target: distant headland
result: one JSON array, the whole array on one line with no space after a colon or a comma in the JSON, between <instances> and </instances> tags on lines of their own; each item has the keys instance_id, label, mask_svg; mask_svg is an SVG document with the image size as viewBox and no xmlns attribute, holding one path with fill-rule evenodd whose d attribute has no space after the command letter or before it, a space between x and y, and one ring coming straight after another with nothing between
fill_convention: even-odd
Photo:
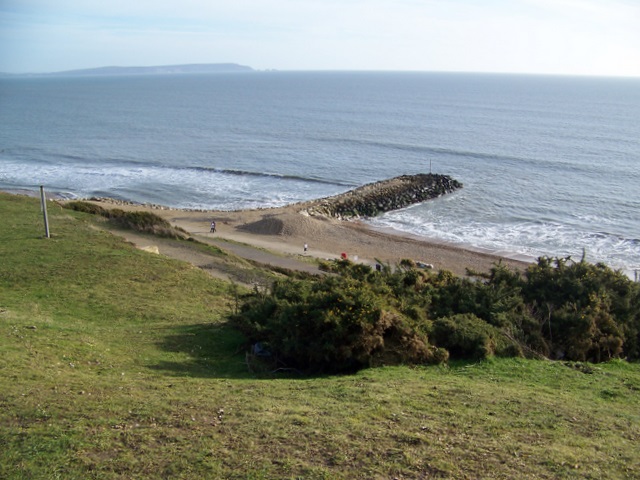
<instances>
[{"instance_id":1,"label":"distant headland","mask_svg":"<svg viewBox=\"0 0 640 480\"><path fill-rule=\"evenodd\" d=\"M132 66L128 67L116 66L109 66L94 68L62 71L58 72L30 74L4 74L1 76L44 76L48 77L55 76L107 76L130 75L164 75L197 74L234 73L256 71L251 67L233 63L216 63L214 64L189 64L175 65L153 66Z\"/></svg>"}]
</instances>

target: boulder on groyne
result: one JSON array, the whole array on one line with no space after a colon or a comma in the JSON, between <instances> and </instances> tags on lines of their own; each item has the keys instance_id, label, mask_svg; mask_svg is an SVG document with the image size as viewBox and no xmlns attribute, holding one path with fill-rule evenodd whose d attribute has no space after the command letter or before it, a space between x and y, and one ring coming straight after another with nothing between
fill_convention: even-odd
<instances>
[{"instance_id":1,"label":"boulder on groyne","mask_svg":"<svg viewBox=\"0 0 640 480\"><path fill-rule=\"evenodd\" d=\"M462 188L462 184L448 176L436 174L417 174L415 175L405 175L365 185L339 195L316 200L302 204L301 213L313 216L323 216L343 219L363 217L373 217L382 213L399 209L435 198Z\"/></svg>"}]
</instances>

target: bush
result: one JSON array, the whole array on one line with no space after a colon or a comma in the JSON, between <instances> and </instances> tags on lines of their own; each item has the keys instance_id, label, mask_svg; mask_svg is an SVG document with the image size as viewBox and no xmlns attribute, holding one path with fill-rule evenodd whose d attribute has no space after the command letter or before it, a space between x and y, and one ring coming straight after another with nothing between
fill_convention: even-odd
<instances>
[{"instance_id":1,"label":"bush","mask_svg":"<svg viewBox=\"0 0 640 480\"><path fill-rule=\"evenodd\" d=\"M90 214L99 215L108 219L118 227L156 235L162 237L180 239L186 239L190 236L182 229L174 227L167 221L158 215L151 212L141 211L125 211L121 209L105 209L98 205L89 202L76 201L65 204L65 208Z\"/></svg>"},{"instance_id":2,"label":"bush","mask_svg":"<svg viewBox=\"0 0 640 480\"><path fill-rule=\"evenodd\" d=\"M81 212L108 217L108 211L100 206L89 202L79 201L73 201L65 204L64 203L64 207L70 209Z\"/></svg>"},{"instance_id":3,"label":"bush","mask_svg":"<svg viewBox=\"0 0 640 480\"><path fill-rule=\"evenodd\" d=\"M276 282L271 292L257 292L247 299L236 322L253 342L266 342L277 356L291 366L308 371L321 372L349 371L368 366L395 363L428 363L446 361L448 355L461 359L484 359L494 355L562 358L570 360L599 362L624 356L630 359L640 358L640 285L604 266L559 259L541 258L522 274L498 263L487 274L472 273L473 279L460 278L446 271L434 272L416 269L410 261L404 261L395 270L387 265L379 271L344 260L325 263L324 268L334 274L312 282Z\"/></svg>"},{"instance_id":4,"label":"bush","mask_svg":"<svg viewBox=\"0 0 640 480\"><path fill-rule=\"evenodd\" d=\"M522 351L516 342L507 338L495 327L489 324L472 314L461 314L450 317L441 318L434 321L431 333L432 341L439 347L447 349L452 358L463 359L485 359L494 356L522 356Z\"/></svg>"},{"instance_id":5,"label":"bush","mask_svg":"<svg viewBox=\"0 0 640 480\"><path fill-rule=\"evenodd\" d=\"M418 333L407 318L385 307L381 297L376 295L365 282L346 277L328 277L313 283L284 280L275 283L270 294L261 296L257 291L244 303L240 315L233 320L249 338L251 342L263 342L285 365L309 372L349 372L375 364L408 362L421 363L436 361L444 356L429 345L426 335Z\"/></svg>"},{"instance_id":6,"label":"bush","mask_svg":"<svg viewBox=\"0 0 640 480\"><path fill-rule=\"evenodd\" d=\"M636 360L640 358L640 284L633 282L622 274L600 264L593 265L584 261L574 262L570 258L554 259L544 257L527 269L522 287L523 297L544 327L541 331L549 343L552 357L580 361L604 361L622 356Z\"/></svg>"}]
</instances>

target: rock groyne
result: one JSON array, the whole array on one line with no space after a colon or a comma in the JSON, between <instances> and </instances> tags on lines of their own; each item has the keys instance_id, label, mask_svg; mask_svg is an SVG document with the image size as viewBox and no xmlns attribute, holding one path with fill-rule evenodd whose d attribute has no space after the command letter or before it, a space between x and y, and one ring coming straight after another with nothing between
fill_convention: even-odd
<instances>
[{"instance_id":1,"label":"rock groyne","mask_svg":"<svg viewBox=\"0 0 640 480\"><path fill-rule=\"evenodd\" d=\"M462 188L462 184L449 176L436 174L417 174L415 175L405 175L365 185L338 195L308 202L301 205L300 212L311 216L323 216L344 219L363 217L373 217L382 213L403 208L435 198Z\"/></svg>"}]
</instances>

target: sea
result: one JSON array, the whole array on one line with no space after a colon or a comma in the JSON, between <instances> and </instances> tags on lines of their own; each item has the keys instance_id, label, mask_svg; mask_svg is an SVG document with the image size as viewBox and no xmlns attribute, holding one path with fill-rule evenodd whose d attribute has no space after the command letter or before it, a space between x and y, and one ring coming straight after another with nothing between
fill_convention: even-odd
<instances>
[{"instance_id":1,"label":"sea","mask_svg":"<svg viewBox=\"0 0 640 480\"><path fill-rule=\"evenodd\" d=\"M66 198L107 197L186 209L225 210L274 207L337 194L365 184L405 174L434 173L449 175L465 184L461 191L368 220L373 226L482 251L532 260L540 256L566 257L604 263L635 278L640 270L640 78L575 77L491 74L385 72L254 72L226 74L63 77L0 77L0 189L37 191L42 184L48 193Z\"/></svg>"}]
</instances>

